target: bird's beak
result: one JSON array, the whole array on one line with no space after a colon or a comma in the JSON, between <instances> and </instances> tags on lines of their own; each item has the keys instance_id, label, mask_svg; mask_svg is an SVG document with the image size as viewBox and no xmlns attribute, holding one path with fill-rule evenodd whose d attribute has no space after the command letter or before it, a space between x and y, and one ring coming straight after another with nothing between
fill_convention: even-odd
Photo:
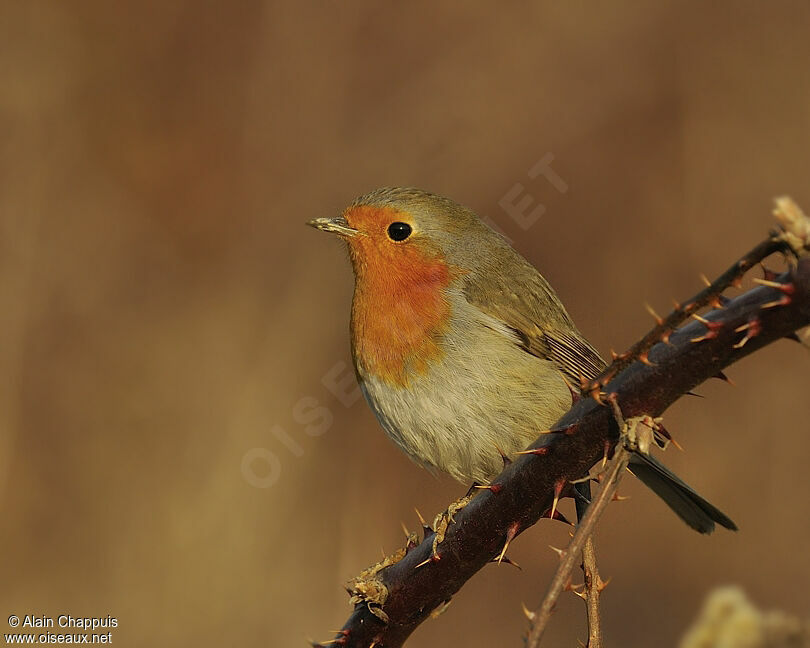
<instances>
[{"instance_id":1,"label":"bird's beak","mask_svg":"<svg viewBox=\"0 0 810 648\"><path fill-rule=\"evenodd\" d=\"M322 231L334 233L343 237L355 237L360 233L359 230L351 228L345 218L341 217L334 218L318 218L310 221L306 224Z\"/></svg>"}]
</instances>

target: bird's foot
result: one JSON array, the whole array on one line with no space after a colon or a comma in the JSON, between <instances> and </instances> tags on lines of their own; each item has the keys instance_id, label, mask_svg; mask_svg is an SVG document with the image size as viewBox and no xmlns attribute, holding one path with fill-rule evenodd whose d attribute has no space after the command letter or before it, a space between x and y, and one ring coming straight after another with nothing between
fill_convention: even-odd
<instances>
[{"instance_id":1,"label":"bird's foot","mask_svg":"<svg viewBox=\"0 0 810 648\"><path fill-rule=\"evenodd\" d=\"M662 418L654 418L648 415L630 418L625 420L621 435L621 440L625 447L630 451L648 455L651 445L656 442L657 437L660 433Z\"/></svg>"},{"instance_id":2,"label":"bird's foot","mask_svg":"<svg viewBox=\"0 0 810 648\"><path fill-rule=\"evenodd\" d=\"M433 554L434 558L438 556L438 546L444 540L448 527L455 521L454 516L460 511L467 506L474 496L474 491L473 494L468 494L452 503L445 512L438 514L433 523L434 534L433 543Z\"/></svg>"},{"instance_id":3,"label":"bird's foot","mask_svg":"<svg viewBox=\"0 0 810 648\"><path fill-rule=\"evenodd\" d=\"M399 562L407 553L407 547L398 550L393 554L386 557L380 562L366 569L346 584L346 588L350 595L352 604L365 603L371 613L384 622L388 623L388 615L381 609L388 596L388 590L382 580L378 578L379 573L385 569Z\"/></svg>"}]
</instances>

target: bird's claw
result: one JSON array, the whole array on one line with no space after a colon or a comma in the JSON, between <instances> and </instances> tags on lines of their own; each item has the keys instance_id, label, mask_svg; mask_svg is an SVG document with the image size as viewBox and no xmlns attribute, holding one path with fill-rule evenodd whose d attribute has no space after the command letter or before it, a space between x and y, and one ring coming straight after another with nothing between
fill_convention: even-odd
<instances>
[{"instance_id":1,"label":"bird's claw","mask_svg":"<svg viewBox=\"0 0 810 648\"><path fill-rule=\"evenodd\" d=\"M630 418L625 420L621 435L621 440L625 447L630 451L648 455L651 445L655 442L662 418L654 418L648 415Z\"/></svg>"},{"instance_id":2,"label":"bird's claw","mask_svg":"<svg viewBox=\"0 0 810 648\"><path fill-rule=\"evenodd\" d=\"M474 495L467 495L452 503L447 510L437 515L433 524L433 528L435 532L433 540L432 549L434 558L438 557L438 546L444 539L450 524L455 522L454 515L460 511L468 505Z\"/></svg>"}]
</instances>

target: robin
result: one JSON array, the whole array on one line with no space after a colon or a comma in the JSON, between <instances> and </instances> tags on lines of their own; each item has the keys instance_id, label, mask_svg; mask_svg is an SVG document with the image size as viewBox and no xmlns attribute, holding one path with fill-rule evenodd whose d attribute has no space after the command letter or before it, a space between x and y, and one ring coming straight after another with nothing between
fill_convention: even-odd
<instances>
[{"instance_id":1,"label":"robin","mask_svg":"<svg viewBox=\"0 0 810 648\"><path fill-rule=\"evenodd\" d=\"M520 451L556 422L573 405L570 384L579 385L581 377L595 378L607 365L576 327L545 277L469 209L449 199L413 188L382 188L356 199L338 218L319 218L307 224L345 239L356 278L351 314L352 354L360 387L375 415L390 438L417 463L447 472L461 482L486 484L502 470L502 455ZM717 523L729 529L737 529L730 519L652 457L641 453L634 455L629 468L691 527L702 533L710 533Z\"/></svg>"}]
</instances>

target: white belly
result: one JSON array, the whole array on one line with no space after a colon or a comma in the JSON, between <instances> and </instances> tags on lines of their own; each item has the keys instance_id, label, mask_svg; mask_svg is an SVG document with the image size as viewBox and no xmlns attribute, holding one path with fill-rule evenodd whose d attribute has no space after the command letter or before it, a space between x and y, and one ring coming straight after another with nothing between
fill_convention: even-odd
<instances>
[{"instance_id":1,"label":"white belly","mask_svg":"<svg viewBox=\"0 0 810 648\"><path fill-rule=\"evenodd\" d=\"M435 363L427 373L413 377L407 388L390 385L358 368L363 393L384 429L397 445L418 463L445 471L460 481L486 483L503 469L499 449L508 455L524 448L546 430L571 407L571 395L560 373L551 362L531 355L519 347L511 332L494 320L465 327L444 338L446 352L441 362Z\"/></svg>"}]
</instances>

